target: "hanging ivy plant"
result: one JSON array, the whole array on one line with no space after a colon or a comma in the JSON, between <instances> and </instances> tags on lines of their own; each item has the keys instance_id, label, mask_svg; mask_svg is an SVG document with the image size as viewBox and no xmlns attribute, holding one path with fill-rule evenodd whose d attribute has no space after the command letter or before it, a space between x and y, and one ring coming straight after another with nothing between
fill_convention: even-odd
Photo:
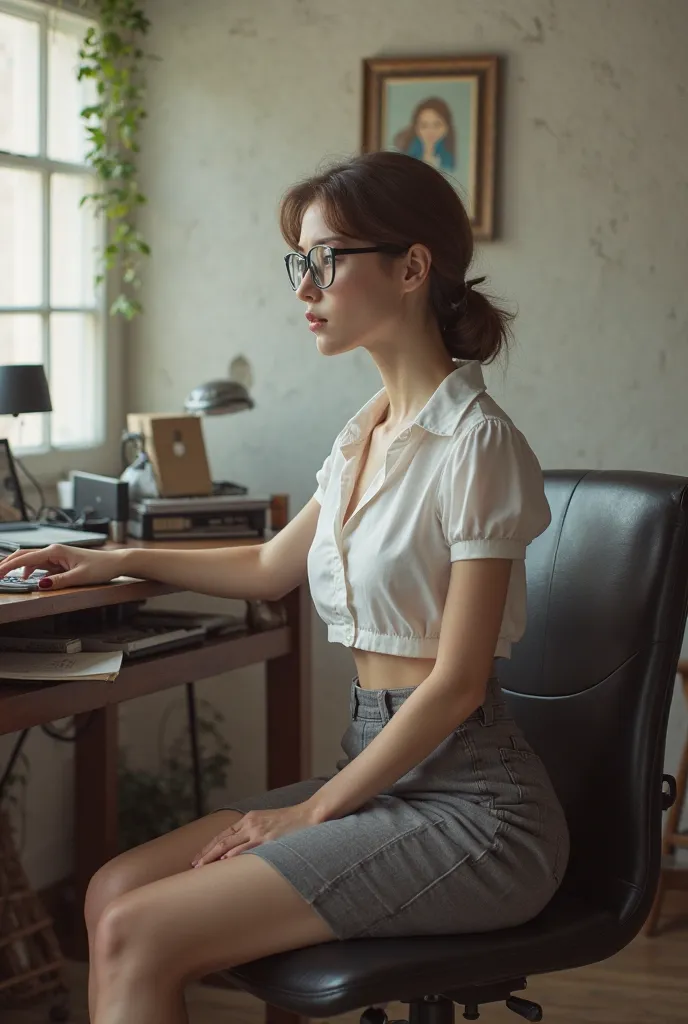
<instances>
[{"instance_id":1,"label":"hanging ivy plant","mask_svg":"<svg viewBox=\"0 0 688 1024\"><path fill-rule=\"evenodd\" d=\"M137 210L146 200L139 187L136 156L139 152L139 134L146 112L144 108L145 82L143 67L145 55L140 43L150 28L150 22L135 0L82 0L82 5L99 23L88 29L79 53L80 63L77 74L79 81L90 79L95 84L96 101L81 111L91 148L86 155L87 163L95 170L100 189L81 198L81 204L90 203L107 222L106 239L95 282L100 285L110 273L120 290L110 308L111 315L120 314L130 320L143 309L137 294L141 284L139 275L142 259L150 254L150 248L135 225Z\"/></svg>"}]
</instances>

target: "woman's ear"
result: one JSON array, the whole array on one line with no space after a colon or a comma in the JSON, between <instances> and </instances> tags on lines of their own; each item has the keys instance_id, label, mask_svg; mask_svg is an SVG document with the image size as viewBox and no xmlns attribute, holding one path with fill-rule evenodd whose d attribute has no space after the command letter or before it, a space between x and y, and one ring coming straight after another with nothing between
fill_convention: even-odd
<instances>
[{"instance_id":1,"label":"woman's ear","mask_svg":"<svg viewBox=\"0 0 688 1024\"><path fill-rule=\"evenodd\" d=\"M421 287L429 275L432 263L432 257L429 249L424 244L416 243L410 247L405 255L402 285L405 293L414 291Z\"/></svg>"}]
</instances>

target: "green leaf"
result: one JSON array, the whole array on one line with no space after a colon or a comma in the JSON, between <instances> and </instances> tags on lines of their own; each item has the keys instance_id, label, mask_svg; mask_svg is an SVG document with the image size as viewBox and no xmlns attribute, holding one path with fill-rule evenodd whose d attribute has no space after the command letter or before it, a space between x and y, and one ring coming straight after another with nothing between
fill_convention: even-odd
<instances>
[{"instance_id":1,"label":"green leaf","mask_svg":"<svg viewBox=\"0 0 688 1024\"><path fill-rule=\"evenodd\" d=\"M97 283L102 285L109 270L117 269L128 289L114 300L111 311L130 319L142 310L140 302L129 293L140 287L137 266L141 256L149 256L151 249L135 227L134 213L147 199L139 189L136 159L140 149L138 139L141 124L146 116L144 70L142 63L146 55L137 38L144 35L151 26L142 8L142 0L79 0L98 18L98 26L87 27L78 51L79 62L74 75L79 80L89 79L95 83L97 102L85 105L80 113L89 144L86 159L102 189L81 196L80 207L90 202L96 216L104 216L112 226L108 242L100 252ZM166 817L171 820L177 812L170 810Z\"/></svg>"},{"instance_id":2,"label":"green leaf","mask_svg":"<svg viewBox=\"0 0 688 1024\"><path fill-rule=\"evenodd\" d=\"M122 314L127 320L131 320L143 311L142 305L138 300L130 299L123 294L120 294L111 305L110 311L111 315Z\"/></svg>"},{"instance_id":3,"label":"green leaf","mask_svg":"<svg viewBox=\"0 0 688 1024\"><path fill-rule=\"evenodd\" d=\"M117 226L114 235L115 242L120 242L127 238L133 231L132 226L126 223L122 223Z\"/></svg>"}]
</instances>

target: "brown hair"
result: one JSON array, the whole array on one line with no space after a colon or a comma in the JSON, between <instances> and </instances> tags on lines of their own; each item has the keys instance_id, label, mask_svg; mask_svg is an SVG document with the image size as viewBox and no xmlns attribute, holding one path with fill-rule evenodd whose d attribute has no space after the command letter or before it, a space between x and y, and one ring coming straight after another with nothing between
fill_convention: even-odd
<instances>
[{"instance_id":1,"label":"brown hair","mask_svg":"<svg viewBox=\"0 0 688 1024\"><path fill-rule=\"evenodd\" d=\"M410 124L394 136L394 146L404 154L413 140L417 135L417 125L419 117L424 110L429 109L438 115L446 123L447 131L443 139L445 148L454 161L456 157L455 133L452 114L449 105L442 99L438 97L430 97L418 103L412 115Z\"/></svg>"},{"instance_id":2,"label":"brown hair","mask_svg":"<svg viewBox=\"0 0 688 1024\"><path fill-rule=\"evenodd\" d=\"M448 351L453 358L491 362L509 343L512 314L499 307L491 298L466 283L466 273L473 257L474 243L469 218L457 193L441 173L419 159L389 151L363 154L294 185L283 196L280 212L280 226L284 238L293 249L298 246L304 211L314 202L322 203L325 218L332 231L357 239L406 247L416 243L423 243L431 252L430 301Z\"/></svg>"}]
</instances>

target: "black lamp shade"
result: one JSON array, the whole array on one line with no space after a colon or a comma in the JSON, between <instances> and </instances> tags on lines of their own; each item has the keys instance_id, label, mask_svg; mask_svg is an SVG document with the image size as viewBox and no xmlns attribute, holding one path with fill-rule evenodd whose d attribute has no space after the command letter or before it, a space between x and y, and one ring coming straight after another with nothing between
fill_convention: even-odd
<instances>
[{"instance_id":1,"label":"black lamp shade","mask_svg":"<svg viewBox=\"0 0 688 1024\"><path fill-rule=\"evenodd\" d=\"M21 365L0 365L0 415L17 415L27 413L43 413L52 411L52 407L48 382L42 364L25 364Z\"/></svg>"}]
</instances>

